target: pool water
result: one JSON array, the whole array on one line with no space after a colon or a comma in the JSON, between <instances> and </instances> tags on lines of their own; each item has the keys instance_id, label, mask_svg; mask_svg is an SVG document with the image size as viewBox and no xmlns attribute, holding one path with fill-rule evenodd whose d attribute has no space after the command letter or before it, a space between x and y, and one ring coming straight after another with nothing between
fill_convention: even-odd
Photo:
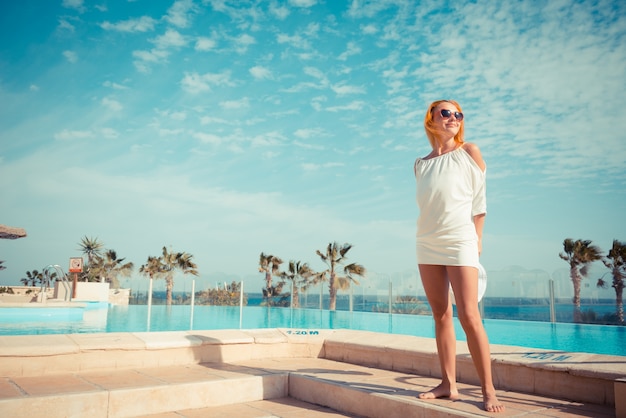
<instances>
[{"instance_id":1,"label":"pool water","mask_svg":"<svg viewBox=\"0 0 626 418\"><path fill-rule=\"evenodd\" d=\"M364 312L334 311L311 309L270 308L254 306L243 307L241 319L239 307L214 306L194 306L193 311L189 305L176 305L172 306L156 305L149 308L144 305L118 306L114 305L88 304L81 317L76 315L76 309L53 308L60 311L54 314L41 309L21 308L0 308L0 335L51 334L193 330L276 328L289 328L309 331L323 329L350 329L409 335L434 338L434 324L431 316ZM485 319L484 323L491 344L498 344L574 352L582 352L626 356L626 327L597 325ZM456 331L458 340L466 340L459 323L455 318ZM148 310L151 316L148 322Z\"/></svg>"}]
</instances>

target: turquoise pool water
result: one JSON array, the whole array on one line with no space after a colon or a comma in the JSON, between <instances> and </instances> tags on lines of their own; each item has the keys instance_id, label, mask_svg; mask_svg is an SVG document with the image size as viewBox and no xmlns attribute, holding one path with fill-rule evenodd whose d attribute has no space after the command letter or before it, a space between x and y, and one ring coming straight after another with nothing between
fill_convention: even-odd
<instances>
[{"instance_id":1,"label":"turquoise pool water","mask_svg":"<svg viewBox=\"0 0 626 418\"><path fill-rule=\"evenodd\" d=\"M335 311L326 310L252 307L244 307L240 323L240 311L238 307L200 306L193 307L193 320L191 307L179 305L168 307L161 305L151 306L148 322L148 307L144 305L117 306L89 305L83 310L60 308L0 308L0 335L51 334L188 330L233 329L243 329L266 328L291 328L309 332L321 329L351 329L429 337L434 337L434 326L431 316L361 312ZM563 351L593 353L626 356L626 327L544 322L485 319L484 323L491 343ZM457 339L464 340L465 336L457 320Z\"/></svg>"}]
</instances>

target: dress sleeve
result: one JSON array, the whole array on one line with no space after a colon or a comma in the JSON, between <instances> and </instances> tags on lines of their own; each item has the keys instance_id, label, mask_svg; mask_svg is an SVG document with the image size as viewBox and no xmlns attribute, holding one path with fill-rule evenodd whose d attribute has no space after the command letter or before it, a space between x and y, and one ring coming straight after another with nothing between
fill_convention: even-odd
<instances>
[{"instance_id":1,"label":"dress sleeve","mask_svg":"<svg viewBox=\"0 0 626 418\"><path fill-rule=\"evenodd\" d=\"M484 172L478 168L476 175L474 177L474 193L472 205L472 217L482 214L486 214L486 171Z\"/></svg>"},{"instance_id":2,"label":"dress sleeve","mask_svg":"<svg viewBox=\"0 0 626 418\"><path fill-rule=\"evenodd\" d=\"M421 160L421 158L417 158L414 164L414 174L416 178L417 176L417 166L418 164Z\"/></svg>"}]
</instances>

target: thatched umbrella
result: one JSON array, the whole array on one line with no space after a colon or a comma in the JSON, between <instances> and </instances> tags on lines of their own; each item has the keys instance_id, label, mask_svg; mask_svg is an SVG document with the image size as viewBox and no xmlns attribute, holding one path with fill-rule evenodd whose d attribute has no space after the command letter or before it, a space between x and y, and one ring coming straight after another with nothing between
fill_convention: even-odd
<instances>
[{"instance_id":1,"label":"thatched umbrella","mask_svg":"<svg viewBox=\"0 0 626 418\"><path fill-rule=\"evenodd\" d=\"M24 229L20 228L11 227L3 225L0 224L0 239L14 239L26 237L27 235L26 231Z\"/></svg>"}]
</instances>

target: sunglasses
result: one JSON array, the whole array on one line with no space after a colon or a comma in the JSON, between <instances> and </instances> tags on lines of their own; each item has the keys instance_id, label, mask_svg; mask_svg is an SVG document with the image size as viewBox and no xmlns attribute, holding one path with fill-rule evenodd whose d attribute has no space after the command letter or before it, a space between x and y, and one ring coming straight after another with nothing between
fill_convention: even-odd
<instances>
[{"instance_id":1,"label":"sunglasses","mask_svg":"<svg viewBox=\"0 0 626 418\"><path fill-rule=\"evenodd\" d=\"M450 118L453 114L457 121L462 121L464 117L463 113L461 112L452 112L451 110L445 109L441 109L440 113L443 118Z\"/></svg>"}]
</instances>

